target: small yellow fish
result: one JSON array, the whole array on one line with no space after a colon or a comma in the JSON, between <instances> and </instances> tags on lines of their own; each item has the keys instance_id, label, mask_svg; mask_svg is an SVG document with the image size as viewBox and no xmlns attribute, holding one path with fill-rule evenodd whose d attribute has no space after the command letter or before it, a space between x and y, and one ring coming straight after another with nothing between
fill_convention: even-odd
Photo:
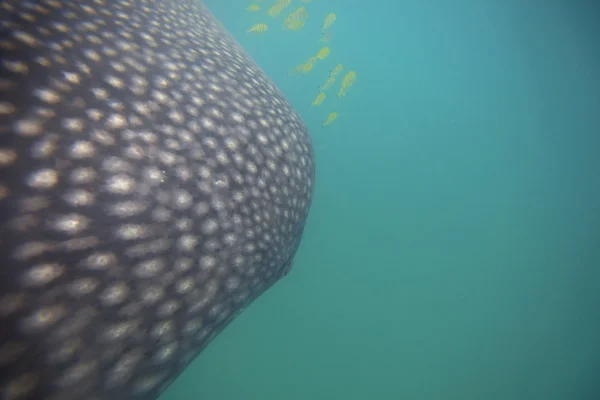
<instances>
[{"instance_id":1,"label":"small yellow fish","mask_svg":"<svg viewBox=\"0 0 600 400\"><path fill-rule=\"evenodd\" d=\"M344 97L347 93L348 89L353 85L356 78L356 73L353 71L349 71L343 79L342 82L340 89L338 93L338 98L340 98Z\"/></svg>"},{"instance_id":2,"label":"small yellow fish","mask_svg":"<svg viewBox=\"0 0 600 400\"><path fill-rule=\"evenodd\" d=\"M314 65L314 63L304 63L301 72L305 74L311 71Z\"/></svg>"},{"instance_id":3,"label":"small yellow fish","mask_svg":"<svg viewBox=\"0 0 600 400\"><path fill-rule=\"evenodd\" d=\"M337 64L335 68L330 72L330 76L332 77L335 76L340 73L343 69L343 68L342 64Z\"/></svg>"},{"instance_id":4,"label":"small yellow fish","mask_svg":"<svg viewBox=\"0 0 600 400\"><path fill-rule=\"evenodd\" d=\"M267 12L269 16L274 17L278 16L281 12L291 4L291 0L277 0L276 2Z\"/></svg>"},{"instance_id":5,"label":"small yellow fish","mask_svg":"<svg viewBox=\"0 0 600 400\"><path fill-rule=\"evenodd\" d=\"M315 64L317 59L317 57L311 57L306 63L302 63L298 65L287 74L301 73L305 74L311 71Z\"/></svg>"},{"instance_id":6,"label":"small yellow fish","mask_svg":"<svg viewBox=\"0 0 600 400\"><path fill-rule=\"evenodd\" d=\"M305 73L307 73L311 71L314 66L317 59L317 57L311 57L303 66L302 72Z\"/></svg>"},{"instance_id":7,"label":"small yellow fish","mask_svg":"<svg viewBox=\"0 0 600 400\"><path fill-rule=\"evenodd\" d=\"M296 67L289 72L289 74L302 73L303 69L305 65L304 63L297 65Z\"/></svg>"},{"instance_id":8,"label":"small yellow fish","mask_svg":"<svg viewBox=\"0 0 600 400\"><path fill-rule=\"evenodd\" d=\"M323 32L328 28L335 22L336 18L336 17L335 13L331 13L327 15L322 26L322 32Z\"/></svg>"},{"instance_id":9,"label":"small yellow fish","mask_svg":"<svg viewBox=\"0 0 600 400\"><path fill-rule=\"evenodd\" d=\"M335 82L335 78L334 76L330 76L325 83L321 86L319 90L322 91L324 91L331 87Z\"/></svg>"},{"instance_id":10,"label":"small yellow fish","mask_svg":"<svg viewBox=\"0 0 600 400\"><path fill-rule=\"evenodd\" d=\"M282 23L282 28L290 30L297 30L303 27L307 18L307 13L304 7L300 7L294 11L287 16Z\"/></svg>"},{"instance_id":11,"label":"small yellow fish","mask_svg":"<svg viewBox=\"0 0 600 400\"><path fill-rule=\"evenodd\" d=\"M343 79L342 82L342 86L347 87L351 86L354 82L356 78L356 73L353 71L349 71Z\"/></svg>"},{"instance_id":12,"label":"small yellow fish","mask_svg":"<svg viewBox=\"0 0 600 400\"><path fill-rule=\"evenodd\" d=\"M305 20L307 18L308 14L305 8L304 7L300 7L297 9L292 13L295 17L296 18Z\"/></svg>"},{"instance_id":13,"label":"small yellow fish","mask_svg":"<svg viewBox=\"0 0 600 400\"><path fill-rule=\"evenodd\" d=\"M316 56L319 60L324 60L330 54L330 50L329 47L323 47L318 53Z\"/></svg>"},{"instance_id":14,"label":"small yellow fish","mask_svg":"<svg viewBox=\"0 0 600 400\"><path fill-rule=\"evenodd\" d=\"M325 99L325 93L321 92L315 99L311 104L311 106L317 106L321 104L322 104Z\"/></svg>"},{"instance_id":15,"label":"small yellow fish","mask_svg":"<svg viewBox=\"0 0 600 400\"><path fill-rule=\"evenodd\" d=\"M300 20L296 20L282 24L282 28L285 29L293 31L301 29L304 26L305 22Z\"/></svg>"},{"instance_id":16,"label":"small yellow fish","mask_svg":"<svg viewBox=\"0 0 600 400\"><path fill-rule=\"evenodd\" d=\"M322 35L318 42L319 43L328 43L330 40L332 36L332 33L330 32L326 32L328 33L322 34Z\"/></svg>"},{"instance_id":17,"label":"small yellow fish","mask_svg":"<svg viewBox=\"0 0 600 400\"><path fill-rule=\"evenodd\" d=\"M258 23L260 24L257 24L248 29L246 32L251 33L263 33L267 31L268 29L268 25L263 23Z\"/></svg>"},{"instance_id":18,"label":"small yellow fish","mask_svg":"<svg viewBox=\"0 0 600 400\"><path fill-rule=\"evenodd\" d=\"M338 114L337 112L333 112L329 114L326 120L322 122L322 127L324 127L328 125L338 118Z\"/></svg>"},{"instance_id":19,"label":"small yellow fish","mask_svg":"<svg viewBox=\"0 0 600 400\"><path fill-rule=\"evenodd\" d=\"M252 5L248 6L247 10L251 12L255 12L260 10L260 7L256 4L250 4Z\"/></svg>"},{"instance_id":20,"label":"small yellow fish","mask_svg":"<svg viewBox=\"0 0 600 400\"><path fill-rule=\"evenodd\" d=\"M276 17L277 16L281 13L282 9L280 6L276 5L274 5L267 10L267 14L272 17Z\"/></svg>"}]
</instances>

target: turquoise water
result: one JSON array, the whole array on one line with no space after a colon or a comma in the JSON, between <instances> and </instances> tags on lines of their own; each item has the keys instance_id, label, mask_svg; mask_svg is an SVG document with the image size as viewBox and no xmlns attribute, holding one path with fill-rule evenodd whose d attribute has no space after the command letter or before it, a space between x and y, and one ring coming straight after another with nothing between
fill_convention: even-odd
<instances>
[{"instance_id":1,"label":"turquoise water","mask_svg":"<svg viewBox=\"0 0 600 400\"><path fill-rule=\"evenodd\" d=\"M206 399L235 400L377 399L596 400L600 398L600 184L600 58L598 9L578 2L465 1L426 0L359 2L316 0L304 5L308 12L307 26L293 33L279 28L285 14L302 4L297 0L275 20L264 13L274 0L263 0L260 13L245 11L251 0L210 0L206 4L279 87L305 120L313 139L318 169L312 210L294 269L227 327L168 390L160 400ZM321 106L309 106L337 62L357 72L357 80L345 98L337 100L337 83ZM321 22L330 11L338 15L332 27L331 54L306 75L288 76L290 69L317 53ZM263 35L248 35L244 30L262 21L271 28ZM333 110L339 113L338 119L323 129L320 122Z\"/></svg>"}]
</instances>

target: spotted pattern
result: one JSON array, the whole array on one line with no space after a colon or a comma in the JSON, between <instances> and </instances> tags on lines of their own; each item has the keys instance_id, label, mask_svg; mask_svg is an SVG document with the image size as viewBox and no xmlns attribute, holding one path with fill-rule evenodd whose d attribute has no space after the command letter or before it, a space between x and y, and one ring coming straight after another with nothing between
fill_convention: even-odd
<instances>
[{"instance_id":1,"label":"spotted pattern","mask_svg":"<svg viewBox=\"0 0 600 400\"><path fill-rule=\"evenodd\" d=\"M155 399L229 321L291 268L311 202L314 174L313 153L305 126L280 93L199 1L193 0L5 0L0 3L0 343L0 399L46 399L52 400Z\"/></svg>"}]
</instances>

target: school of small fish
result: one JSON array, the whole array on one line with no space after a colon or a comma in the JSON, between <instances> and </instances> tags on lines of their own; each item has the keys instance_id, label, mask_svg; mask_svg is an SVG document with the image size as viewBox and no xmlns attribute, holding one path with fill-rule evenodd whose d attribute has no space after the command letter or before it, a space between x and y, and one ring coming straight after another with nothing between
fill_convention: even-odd
<instances>
[{"instance_id":1,"label":"school of small fish","mask_svg":"<svg viewBox=\"0 0 600 400\"><path fill-rule=\"evenodd\" d=\"M307 74L313 70L316 64L328 58L331 54L331 50L328 44L333 37L332 28L337 19L336 13L331 12L324 17L320 29L320 37L317 43L323 46L305 62L299 64L291 70L289 74ZM344 66L338 63L329 73L323 84L318 87L318 93L310 105L316 107L323 105L328 97L324 93L339 81L339 87L337 97L338 101L346 96L350 88L354 85L357 73L353 70L349 70L341 79L335 77L344 71ZM281 29L289 31L299 31L304 27L309 15L305 5L311 3L313 0L299 0L302 4L286 14L281 23ZM293 0L275 0L266 10L267 19L278 18L286 9L291 8ZM258 22L245 31L254 34L262 34L268 31L269 25L265 22ZM334 111L329 113L322 123L323 128L338 119L338 112ZM254 3L247 7L248 11L258 15L262 8L258 4ZM259 3L263 0L253 0ZM327 103L332 102L328 99Z\"/></svg>"}]
</instances>

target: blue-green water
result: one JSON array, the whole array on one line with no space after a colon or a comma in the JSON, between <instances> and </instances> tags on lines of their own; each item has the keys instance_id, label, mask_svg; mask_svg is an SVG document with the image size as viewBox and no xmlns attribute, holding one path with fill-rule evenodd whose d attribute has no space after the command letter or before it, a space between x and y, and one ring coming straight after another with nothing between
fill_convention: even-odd
<instances>
[{"instance_id":1,"label":"blue-green water","mask_svg":"<svg viewBox=\"0 0 600 400\"><path fill-rule=\"evenodd\" d=\"M596 400L600 398L600 48L599 8L591 2L454 1L435 0L375 1L314 0L306 5L297 0L275 20L264 13L274 0L263 0L260 13L247 12L248 0L210 0L206 4L279 87L307 123L316 150L317 176L311 215L293 271L238 317L162 396L161 400L208 399L231 400L381 399ZM338 81L320 107L309 106L337 62L357 72L357 80L345 98L337 100ZM306 75L288 76L289 71L319 51L320 26L329 11L338 14L332 27L331 54ZM308 11L308 21L300 31L290 32L279 28L285 15L302 4ZM269 23L269 30L261 35L246 34L244 30L259 22ZM324 129L320 122L334 110L340 117Z\"/></svg>"}]
</instances>

